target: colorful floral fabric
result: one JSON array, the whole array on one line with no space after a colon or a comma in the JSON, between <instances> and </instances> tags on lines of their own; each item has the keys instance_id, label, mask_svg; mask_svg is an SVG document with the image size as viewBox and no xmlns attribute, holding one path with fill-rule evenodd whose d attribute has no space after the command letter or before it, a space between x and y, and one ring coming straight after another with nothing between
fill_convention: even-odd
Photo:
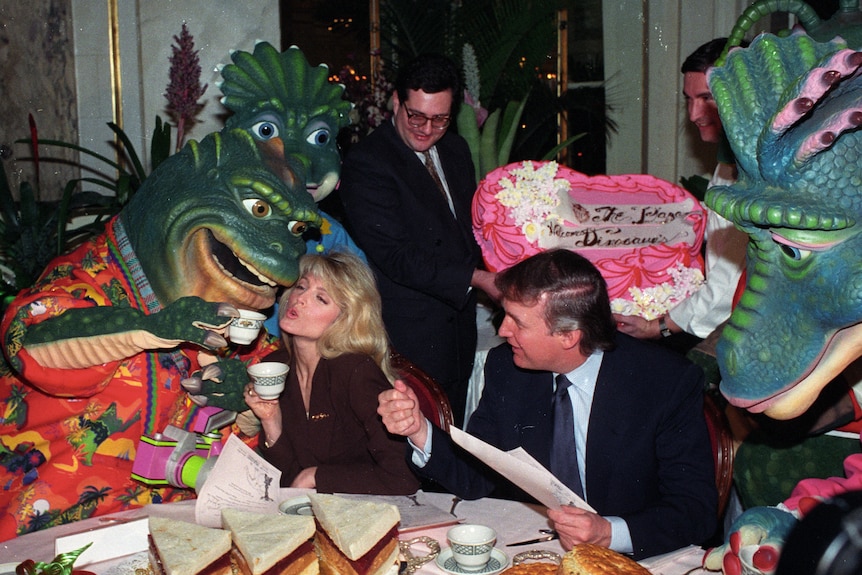
<instances>
[{"instance_id":1,"label":"colorful floral fabric","mask_svg":"<svg viewBox=\"0 0 862 575\"><path fill-rule=\"evenodd\" d=\"M130 275L129 265L120 253L113 226L108 233L55 260L33 288L19 294L4 317L0 331L4 336L2 343L8 362L0 370L0 541L38 529L155 502L165 502L194 497L194 491L174 488L152 488L131 479L130 475L140 435L163 431L168 424L191 430L196 411L179 382L199 368L197 347L190 345L163 352L147 352L119 361L81 369L60 369L41 366L21 347L28 327L60 315L69 309L100 306L129 307L151 313ZM276 348L274 339L263 336L243 359L256 360ZM237 429L224 430L223 438Z\"/></svg>"}]
</instances>

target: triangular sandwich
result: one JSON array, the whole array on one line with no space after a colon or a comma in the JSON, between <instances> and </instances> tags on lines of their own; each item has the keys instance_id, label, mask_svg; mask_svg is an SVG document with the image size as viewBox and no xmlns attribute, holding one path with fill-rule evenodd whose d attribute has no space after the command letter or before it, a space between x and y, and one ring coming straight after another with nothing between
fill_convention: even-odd
<instances>
[{"instance_id":1,"label":"triangular sandwich","mask_svg":"<svg viewBox=\"0 0 862 575\"><path fill-rule=\"evenodd\" d=\"M150 516L148 521L149 529L149 563L155 575L231 575L230 551L231 547L231 537L228 531L209 528L192 523L173 519Z\"/></svg>"},{"instance_id":2,"label":"triangular sandwich","mask_svg":"<svg viewBox=\"0 0 862 575\"><path fill-rule=\"evenodd\" d=\"M366 500L349 499L327 494L308 494L318 527L315 535L314 542L320 562L320 575L382 575L397 572L399 551L397 526L400 520L399 510L394 505Z\"/></svg>"},{"instance_id":3,"label":"triangular sandwich","mask_svg":"<svg viewBox=\"0 0 862 575\"><path fill-rule=\"evenodd\" d=\"M241 575L318 575L319 571L317 556L311 540L315 532L315 523L313 517L272 514L264 514L233 509L222 509L222 526L231 532L233 543L232 557Z\"/></svg>"}]
</instances>

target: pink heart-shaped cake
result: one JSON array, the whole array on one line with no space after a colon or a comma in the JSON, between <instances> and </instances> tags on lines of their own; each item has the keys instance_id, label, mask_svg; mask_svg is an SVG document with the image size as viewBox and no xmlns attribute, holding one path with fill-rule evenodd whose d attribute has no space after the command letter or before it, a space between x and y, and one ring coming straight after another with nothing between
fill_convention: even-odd
<instances>
[{"instance_id":1,"label":"pink heart-shaped cake","mask_svg":"<svg viewBox=\"0 0 862 575\"><path fill-rule=\"evenodd\" d=\"M474 232L489 271L500 271L543 250L560 247L576 251L594 263L606 279L611 300L624 300L636 304L626 309L615 301L613 311L635 313L648 317L665 311L702 285L703 262L700 252L706 221L704 208L689 192L669 182L647 175L588 176L553 162L524 161L497 168L483 179L473 199L472 213Z\"/></svg>"}]
</instances>

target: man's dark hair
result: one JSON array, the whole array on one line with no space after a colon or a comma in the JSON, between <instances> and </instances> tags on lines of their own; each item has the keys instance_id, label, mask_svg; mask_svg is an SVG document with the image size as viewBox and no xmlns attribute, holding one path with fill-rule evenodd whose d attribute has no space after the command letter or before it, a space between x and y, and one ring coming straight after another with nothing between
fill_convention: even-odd
<instances>
[{"instance_id":1,"label":"man's dark hair","mask_svg":"<svg viewBox=\"0 0 862 575\"><path fill-rule=\"evenodd\" d=\"M712 67L721 54L727 44L728 38L722 37L711 40L700 46L685 59L681 67L681 72L684 74L688 72L699 72L704 73L711 67ZM749 42L744 40L740 43L740 47L747 47Z\"/></svg>"},{"instance_id":2,"label":"man's dark hair","mask_svg":"<svg viewBox=\"0 0 862 575\"><path fill-rule=\"evenodd\" d=\"M502 294L503 299L526 305L533 305L541 300L545 302L545 322L551 333L580 330L582 334L580 348L583 355L589 355L598 349L607 351L614 348L616 328L611 312L606 282L594 265L584 257L566 249L555 249L539 253L498 274L495 284Z\"/></svg>"},{"instance_id":3,"label":"man's dark hair","mask_svg":"<svg viewBox=\"0 0 862 575\"><path fill-rule=\"evenodd\" d=\"M452 60L440 54L432 53L426 53L417 57L400 68L395 84L395 88L400 102L406 102L408 95L408 90L420 90L430 94L451 90L453 99L453 110L461 99L461 80L458 69Z\"/></svg>"}]
</instances>

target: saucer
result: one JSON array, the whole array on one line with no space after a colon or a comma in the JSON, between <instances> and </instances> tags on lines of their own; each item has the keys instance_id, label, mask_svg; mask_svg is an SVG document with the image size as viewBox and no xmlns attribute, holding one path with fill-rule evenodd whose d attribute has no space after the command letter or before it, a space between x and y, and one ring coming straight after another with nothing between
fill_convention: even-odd
<instances>
[{"instance_id":1,"label":"saucer","mask_svg":"<svg viewBox=\"0 0 862 575\"><path fill-rule=\"evenodd\" d=\"M279 504L279 509L280 513L288 515L313 516L313 511L308 496L298 496L284 501Z\"/></svg>"},{"instance_id":2,"label":"saucer","mask_svg":"<svg viewBox=\"0 0 862 575\"><path fill-rule=\"evenodd\" d=\"M447 573L454 575L492 575L501 571L507 567L509 560L506 554L499 549L494 548L491 553L491 557L488 563L480 569L473 571L468 571L461 568L454 560L451 547L447 547L441 551L435 560L437 566Z\"/></svg>"}]
</instances>

